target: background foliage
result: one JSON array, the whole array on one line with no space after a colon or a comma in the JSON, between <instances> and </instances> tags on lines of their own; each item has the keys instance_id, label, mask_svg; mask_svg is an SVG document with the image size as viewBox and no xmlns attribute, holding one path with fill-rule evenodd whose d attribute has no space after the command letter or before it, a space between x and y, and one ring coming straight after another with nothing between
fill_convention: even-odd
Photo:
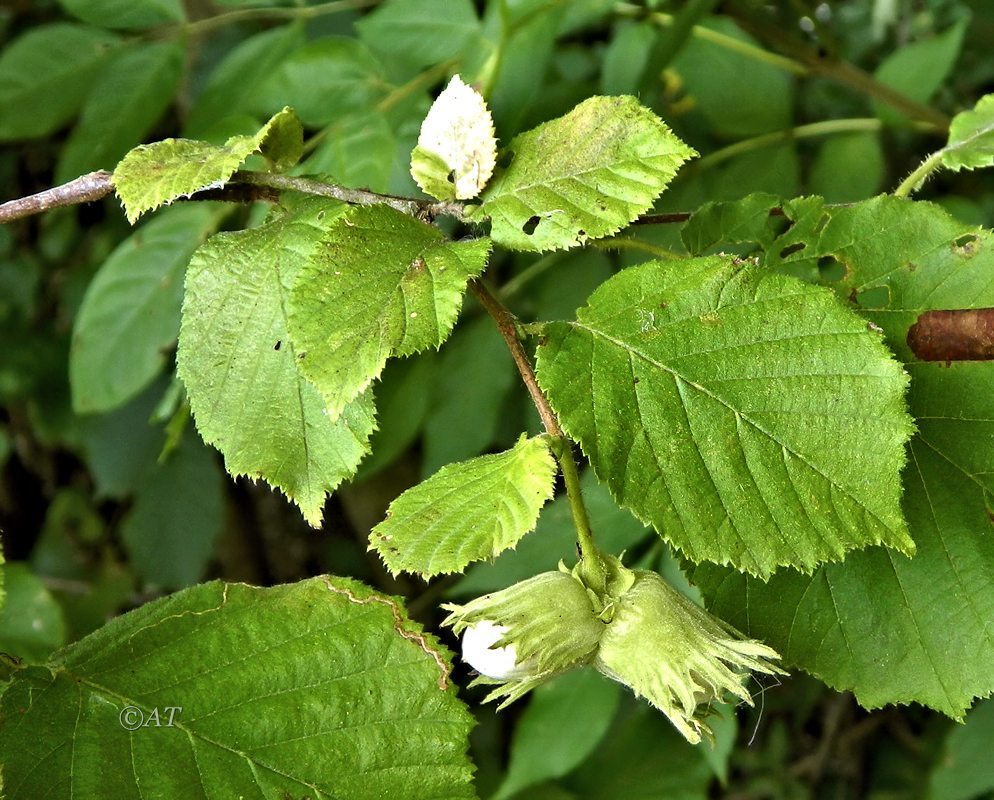
<instances>
[{"instance_id":1,"label":"background foliage","mask_svg":"<svg viewBox=\"0 0 994 800\"><path fill-rule=\"evenodd\" d=\"M430 99L452 71L472 76L492 57L497 65L488 98L502 143L598 94L635 94L702 156L683 167L656 207L661 212L703 210L687 225L636 226L611 241L542 256L498 251L488 270L522 319L571 319L595 288L621 268L674 252L701 255L733 245L787 274L818 278L859 302L901 358L909 355L897 331L924 310L956 306L963 293L990 307L987 255L960 252L994 222L994 197L989 172L941 173L923 189L951 218L899 209L887 240L895 266L916 262L919 272L878 295L879 275L831 273L874 237L857 213L833 207L815 253L796 246L821 216L821 201L796 201L785 208L789 224L770 228L768 211L782 199L818 194L828 205L862 200L895 187L926 155L946 143L948 119L994 89L994 13L987 3L941 0L846 3L658 2L645 6L599 0L404 0L328 3L187 0L15 2L0 9L0 199L25 195L117 161L136 144L177 135L229 146L232 170L260 143L250 140L269 118L291 105L306 127L303 172L329 174L340 184L417 197L408 162ZM194 431L175 368L175 342L187 335L259 360L286 338L265 308L226 330L207 307L180 332L183 275L191 254L211 233L258 224L258 208L183 203L151 215L132 231L116 201L110 199L0 227L0 517L4 551L0 649L34 663L150 599L215 578L271 586L326 573L348 575L407 600L411 616L436 630L438 600L473 596L547 569L571 551L573 533L564 497L552 501L517 549L461 575L427 582L389 574L366 540L396 495L447 463L517 448L520 431L542 431L499 336L478 306L467 300L449 344L388 362L375 386L375 432L368 397L360 395L339 420L341 449L317 455L307 517L320 519L320 494L341 482L343 452L370 451L357 476L328 501L317 533L282 496L250 480L227 481L219 457ZM994 771L983 749L994 729L991 700L978 702L961 726L918 705L869 712L800 671L763 694L759 711L721 717L716 750L686 745L662 716L595 674L579 671L538 689L527 703L501 714L479 707L472 741L479 796L509 798L799 797L976 797L994 791ZM832 686L903 675L850 675L893 646L857 629L881 598L907 596L906 630L926 622L945 633L902 661L901 669L934 677L929 703L956 715L973 697L944 692L943 667L961 670L960 686L990 662L991 596L968 617L929 599L934 588L962 580L962 569L897 572L882 584L877 552L855 554L865 581L829 566L811 576L782 575L767 583L703 566L692 575L729 621L746 628L752 608L774 621L784 597L804 597L811 627L784 654L828 666L815 672ZM987 552L939 550L960 530L989 530L993 383L988 364L913 364L910 404L918 425L906 474L906 511L918 549L957 564L990 564ZM667 549L586 474L587 501L603 543L682 581ZM256 252L251 230L213 241L229 268L250 271L281 256ZM952 247L982 277L960 286L943 281ZM215 583L193 589L184 614L220 607ZM259 593L279 608L306 608L313 581L286 595ZM405 638L393 657L434 671L429 654ZM245 401L215 413L248 414L267 395L264 383L245 388ZM187 303L211 280L210 264L193 261ZM302 630L260 631L259 636L317 636L322 621L310 618ZM187 383L210 372L193 358L179 367ZM301 674L329 680L323 665L300 662ZM153 687L126 687L107 679L100 687L155 695ZM252 298L232 298L232 314L246 313ZM238 339L248 322L257 323L254 339ZM395 624L388 608L375 607L386 627ZM163 605L143 607L149 626ZM466 766L452 757L451 775L465 775ZM309 221L287 236L314 235ZM318 425L316 406L298 412ZM467 726L450 707L452 729ZM850 641L862 652L839 658ZM962 398L954 419L948 397Z\"/></svg>"}]
</instances>

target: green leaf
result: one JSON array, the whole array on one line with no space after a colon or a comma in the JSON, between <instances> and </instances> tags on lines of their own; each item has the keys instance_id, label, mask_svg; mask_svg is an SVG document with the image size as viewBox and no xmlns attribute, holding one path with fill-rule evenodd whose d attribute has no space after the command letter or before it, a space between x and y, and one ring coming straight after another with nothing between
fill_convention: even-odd
<instances>
[{"instance_id":1,"label":"green leaf","mask_svg":"<svg viewBox=\"0 0 994 800\"><path fill-rule=\"evenodd\" d=\"M827 565L810 576L783 570L766 583L710 566L701 566L691 575L713 610L748 635L760 638L780 651L786 664L801 667L838 690L851 690L862 705L870 709L888 704L917 702L959 719L975 698L994 692L994 633L989 622L994 616L994 534L989 511L994 490L994 449L987 445L994 434L994 394L989 364L973 362L951 364L911 364L910 406L920 432L912 441L906 471L904 509L918 551L911 559L877 547L850 554L844 563Z\"/></svg>"},{"instance_id":2,"label":"green leaf","mask_svg":"<svg viewBox=\"0 0 994 800\"><path fill-rule=\"evenodd\" d=\"M65 23L57 23L32 28L6 46L0 56L0 142L44 136L54 132L73 117L84 101L99 67L119 40L113 34L80 25Z\"/></svg>"},{"instance_id":3,"label":"green leaf","mask_svg":"<svg viewBox=\"0 0 994 800\"><path fill-rule=\"evenodd\" d=\"M69 367L73 406L76 413L93 413L117 408L137 394L161 372L178 334L183 293L183 275L192 253L217 226L220 220L219 210L208 205L196 204L168 209L123 241L108 258L88 287L74 325Z\"/></svg>"},{"instance_id":4,"label":"green leaf","mask_svg":"<svg viewBox=\"0 0 994 800\"><path fill-rule=\"evenodd\" d=\"M662 121L633 97L591 97L562 117L519 135L507 146L513 158L505 170L499 169L484 193L479 215L491 218L493 240L509 248L535 251L570 248L615 233L649 208L682 164L696 153L677 138Z\"/></svg>"},{"instance_id":5,"label":"green leaf","mask_svg":"<svg viewBox=\"0 0 994 800\"><path fill-rule=\"evenodd\" d=\"M0 609L0 653L4 653L33 662L43 661L55 649L65 644L67 635L66 626L61 609L40 578L31 572L27 564L16 562L8 562L0 566L0 585L5 591L5 601Z\"/></svg>"},{"instance_id":6,"label":"green leaf","mask_svg":"<svg viewBox=\"0 0 994 800\"><path fill-rule=\"evenodd\" d=\"M646 263L619 273L595 292L574 323L551 323L538 353L538 378L567 432L581 444L599 478L608 485L616 499L694 560L707 559L765 577L784 564L810 570L821 561L841 559L847 551L877 543L913 552L899 508L903 446L912 430L902 397L908 379L864 321L838 304L831 292L724 257Z\"/></svg>"},{"instance_id":7,"label":"green leaf","mask_svg":"<svg viewBox=\"0 0 994 800\"><path fill-rule=\"evenodd\" d=\"M619 684L607 680L593 669L585 668L561 676L535 689L532 698L515 728L505 780L493 796L493 800L506 800L525 788L549 779L563 777L584 761L605 736L619 703L621 692Z\"/></svg>"},{"instance_id":8,"label":"green leaf","mask_svg":"<svg viewBox=\"0 0 994 800\"><path fill-rule=\"evenodd\" d=\"M332 224L306 266L299 273L290 298L289 318L290 334L298 353L298 366L324 395L332 419L379 375L389 356L408 356L429 347L438 347L447 337L457 317L467 281L484 271L491 246L489 238L450 243L440 230L385 205L353 207Z\"/></svg>"},{"instance_id":9,"label":"green leaf","mask_svg":"<svg viewBox=\"0 0 994 800\"><path fill-rule=\"evenodd\" d=\"M681 238L690 255L704 255L717 246L746 242L766 245L776 237L776 221L770 222L770 211L780 206L780 199L773 194L758 192L748 195L740 200L731 202L706 202L694 212L681 231Z\"/></svg>"},{"instance_id":10,"label":"green leaf","mask_svg":"<svg viewBox=\"0 0 994 800\"><path fill-rule=\"evenodd\" d=\"M190 427L176 450L149 472L138 489L134 502L121 524L120 535L134 569L145 581L162 588L175 589L191 585L202 579L224 521L224 484L214 454L201 443Z\"/></svg>"},{"instance_id":11,"label":"green leaf","mask_svg":"<svg viewBox=\"0 0 994 800\"><path fill-rule=\"evenodd\" d=\"M448 680L449 654L407 616L397 601L348 579L321 577L268 589L212 582L142 606L58 653L49 665L19 670L0 700L0 714L11 723L0 727L0 752L5 753L4 782L10 796L62 798L187 797L309 797L315 800L395 798L472 798L471 767L464 753L472 720Z\"/></svg>"},{"instance_id":12,"label":"green leaf","mask_svg":"<svg viewBox=\"0 0 994 800\"><path fill-rule=\"evenodd\" d=\"M125 156L115 169L112 178L116 190L125 208L128 220L133 223L145 212L202 189L223 186L251 154L260 152L278 169L285 169L296 163L302 152L303 132L299 121L289 107L276 114L255 136L232 136L223 147L188 139L169 139L135 148Z\"/></svg>"},{"instance_id":13,"label":"green leaf","mask_svg":"<svg viewBox=\"0 0 994 800\"><path fill-rule=\"evenodd\" d=\"M288 336L286 310L290 288L317 241L345 208L335 202L314 198L302 204L296 212L256 229L215 235L195 253L188 270L177 361L178 374L186 386L196 425L204 440L221 450L228 473L262 479L282 491L300 507L306 520L315 527L320 523L325 496L351 475L368 448L366 444L374 426L370 396L357 398L333 422L319 392L297 372L297 350Z\"/></svg>"},{"instance_id":14,"label":"green leaf","mask_svg":"<svg viewBox=\"0 0 994 800\"><path fill-rule=\"evenodd\" d=\"M401 60L414 71L457 57L480 31L480 24L471 0L388 0L357 22L356 28L361 39L372 49L393 60Z\"/></svg>"},{"instance_id":15,"label":"green leaf","mask_svg":"<svg viewBox=\"0 0 994 800\"><path fill-rule=\"evenodd\" d=\"M543 510L533 535L526 536L514 550L505 550L496 560L474 564L447 595L451 597L477 596L498 590L542 572L555 570L559 561L576 550L576 530L567 495L560 495ZM597 534L599 546L607 552L618 553L635 547L649 535L647 529L630 514L615 503L607 489L597 481L592 471L588 470L581 476L581 489L592 528Z\"/></svg>"},{"instance_id":16,"label":"green leaf","mask_svg":"<svg viewBox=\"0 0 994 800\"><path fill-rule=\"evenodd\" d=\"M952 71L959 55L968 24L968 19L962 19L940 34L906 45L885 59L873 74L877 80L919 103L928 103ZM879 101L874 101L875 111L882 120L892 123L906 121L906 116Z\"/></svg>"},{"instance_id":17,"label":"green leaf","mask_svg":"<svg viewBox=\"0 0 994 800\"><path fill-rule=\"evenodd\" d=\"M386 520L377 525L370 534L370 547L380 555L392 573L406 571L429 577L444 573L461 572L470 562L490 558L515 545L521 538L535 527L541 507L552 497L558 467L545 437L523 439L511 450L445 466L428 479L401 494L389 507Z\"/></svg>"},{"instance_id":18,"label":"green leaf","mask_svg":"<svg viewBox=\"0 0 994 800\"><path fill-rule=\"evenodd\" d=\"M876 133L854 133L830 137L820 147L812 164L807 184L811 191L822 196L828 203L839 203L860 201L876 194L883 184L887 166L880 135Z\"/></svg>"},{"instance_id":19,"label":"green leaf","mask_svg":"<svg viewBox=\"0 0 994 800\"><path fill-rule=\"evenodd\" d=\"M396 138L385 117L376 111L348 116L334 123L323 140L313 152L301 165L301 172L330 175L335 184L355 188L367 188L373 191L386 192L389 188L389 181L397 144Z\"/></svg>"},{"instance_id":20,"label":"green leaf","mask_svg":"<svg viewBox=\"0 0 994 800\"><path fill-rule=\"evenodd\" d=\"M83 108L80 118L61 155L56 174L56 182L65 182L77 176L94 170L111 168L133 147L142 141L169 106L182 75L185 50L179 42L142 43L142 45L124 50L104 66Z\"/></svg>"},{"instance_id":21,"label":"green leaf","mask_svg":"<svg viewBox=\"0 0 994 800\"><path fill-rule=\"evenodd\" d=\"M954 170L983 168L994 164L994 94L988 94L981 98L972 110L959 113L953 118L950 128L948 143L942 150L941 162L944 167Z\"/></svg>"},{"instance_id":22,"label":"green leaf","mask_svg":"<svg viewBox=\"0 0 994 800\"><path fill-rule=\"evenodd\" d=\"M252 108L258 88L283 62L289 55L304 43L304 28L297 25L285 25L244 38L213 68L202 91L195 99L185 122L184 133L191 138L202 138L224 118L246 112Z\"/></svg>"},{"instance_id":23,"label":"green leaf","mask_svg":"<svg viewBox=\"0 0 994 800\"><path fill-rule=\"evenodd\" d=\"M989 700L980 703L967 714L964 725L953 729L946 740L943 754L930 778L928 797L934 800L969 800L991 792L994 788L994 764L989 757L991 743L994 739L994 700Z\"/></svg>"},{"instance_id":24,"label":"green leaf","mask_svg":"<svg viewBox=\"0 0 994 800\"><path fill-rule=\"evenodd\" d=\"M106 0L59 0L60 5L69 13L84 21L106 28L129 29L141 30L171 23L180 23L186 21L181 0Z\"/></svg>"},{"instance_id":25,"label":"green leaf","mask_svg":"<svg viewBox=\"0 0 994 800\"><path fill-rule=\"evenodd\" d=\"M270 113L286 104L292 106L306 126L318 128L328 125L350 113L371 110L390 88L383 78L381 65L363 44L355 39L343 37L327 37L307 43L283 61L269 77L261 83L255 93L253 107L263 113Z\"/></svg>"},{"instance_id":26,"label":"green leaf","mask_svg":"<svg viewBox=\"0 0 994 800\"><path fill-rule=\"evenodd\" d=\"M422 440L422 475L431 474L446 464L475 456L486 450L495 440L508 393L515 384L516 372L506 345L489 317L482 317L456 329L441 353L441 360L432 388L431 403Z\"/></svg>"}]
</instances>

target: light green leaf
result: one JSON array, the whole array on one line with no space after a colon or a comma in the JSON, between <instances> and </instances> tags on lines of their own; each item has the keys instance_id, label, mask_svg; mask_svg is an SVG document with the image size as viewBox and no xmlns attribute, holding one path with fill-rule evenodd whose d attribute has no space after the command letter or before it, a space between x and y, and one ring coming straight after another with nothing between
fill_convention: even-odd
<instances>
[{"instance_id":1,"label":"light green leaf","mask_svg":"<svg viewBox=\"0 0 994 800\"><path fill-rule=\"evenodd\" d=\"M904 445L913 428L902 401L907 378L865 322L838 304L831 292L725 257L647 263L623 271L597 289L574 323L552 323L538 352L538 378L567 432L580 443L599 477L619 500L693 560L710 560L765 577L784 564L809 570L822 561L840 559L850 550L878 543L913 552L898 505Z\"/></svg>"},{"instance_id":2,"label":"light green leaf","mask_svg":"<svg viewBox=\"0 0 994 800\"><path fill-rule=\"evenodd\" d=\"M394 60L400 60L415 70L430 66L458 56L481 29L471 0L388 0L357 22L356 27L360 38L372 49Z\"/></svg>"},{"instance_id":3,"label":"light green leaf","mask_svg":"<svg viewBox=\"0 0 994 800\"><path fill-rule=\"evenodd\" d=\"M658 117L631 96L589 98L564 116L519 135L507 147L512 159L506 169L499 169L485 191L478 215L492 218L492 236L495 242L517 250L565 249L615 233L648 209L682 164L697 153L680 141Z\"/></svg>"},{"instance_id":4,"label":"light green leaf","mask_svg":"<svg viewBox=\"0 0 994 800\"><path fill-rule=\"evenodd\" d=\"M222 452L228 472L262 479L282 491L299 506L310 525L319 525L326 495L353 473L368 448L366 444L374 426L370 396L360 397L332 420L319 392L296 371L297 351L287 333L286 309L291 285L321 236L344 209L333 201L310 199L294 213L256 229L216 235L195 253L188 270L177 361L178 373L186 386L196 425L204 439Z\"/></svg>"},{"instance_id":5,"label":"light green leaf","mask_svg":"<svg viewBox=\"0 0 994 800\"><path fill-rule=\"evenodd\" d=\"M514 729L506 777L492 800L507 800L526 787L566 775L583 762L603 738L612 721L620 699L621 689L619 684L606 679L593 669L583 668L561 676L535 689L531 700Z\"/></svg>"},{"instance_id":6,"label":"light green leaf","mask_svg":"<svg viewBox=\"0 0 994 800\"><path fill-rule=\"evenodd\" d=\"M908 365L912 380L909 402L920 432L912 441L905 479L904 511L918 551L912 559L878 547L850 554L843 564L828 564L810 576L787 570L776 574L767 583L711 566L701 566L691 575L714 611L748 635L758 637L781 652L786 665L798 666L839 690L851 690L862 705L870 709L892 703L918 702L959 719L975 698L994 692L994 628L994 534L989 511L994 493L994 395L989 363L971 363Z\"/></svg>"},{"instance_id":7,"label":"light green leaf","mask_svg":"<svg viewBox=\"0 0 994 800\"><path fill-rule=\"evenodd\" d=\"M297 25L286 25L243 38L211 72L202 91L195 99L185 122L184 133L191 138L201 138L226 117L244 113L253 107L255 94L260 86L304 40L304 28Z\"/></svg>"},{"instance_id":8,"label":"light green leaf","mask_svg":"<svg viewBox=\"0 0 994 800\"><path fill-rule=\"evenodd\" d=\"M112 178L116 190L125 208L129 221L133 223L145 212L203 189L223 186L251 154L259 151L278 169L285 169L296 163L302 152L303 132L299 121L289 107L276 114L255 136L233 136L221 147L204 142L184 139L169 139L135 148L125 156L115 169Z\"/></svg>"},{"instance_id":9,"label":"light green leaf","mask_svg":"<svg viewBox=\"0 0 994 800\"><path fill-rule=\"evenodd\" d=\"M990 758L990 745L994 738L994 699L989 699L978 704L967 714L964 725L955 727L946 739L943 753L930 777L928 797L932 800L969 800L994 791L994 763Z\"/></svg>"},{"instance_id":10,"label":"light green leaf","mask_svg":"<svg viewBox=\"0 0 994 800\"><path fill-rule=\"evenodd\" d=\"M428 479L401 494L389 507L386 520L377 525L370 534L370 548L378 553L392 573L406 571L426 576L463 571L470 562L492 557L515 545L526 534L534 528L542 506L552 497L557 466L545 436L522 440L512 449L498 454L486 455L444 467Z\"/></svg>"},{"instance_id":11,"label":"light green leaf","mask_svg":"<svg viewBox=\"0 0 994 800\"><path fill-rule=\"evenodd\" d=\"M133 147L141 142L169 106L182 75L185 50L179 42L146 43L124 50L104 66L83 108L80 118L61 154L56 173L56 182L65 182L77 176L98 169L110 169Z\"/></svg>"},{"instance_id":12,"label":"light green leaf","mask_svg":"<svg viewBox=\"0 0 994 800\"><path fill-rule=\"evenodd\" d=\"M142 606L58 653L47 666L17 670L0 703L0 714L12 723L0 727L0 752L5 753L4 782L10 797L88 798L175 797L308 797L317 800L472 798L471 767L465 754L472 720L449 682L449 653L405 614L399 602L348 579L321 577L268 589L212 582Z\"/></svg>"},{"instance_id":13,"label":"light green leaf","mask_svg":"<svg viewBox=\"0 0 994 800\"><path fill-rule=\"evenodd\" d=\"M289 321L291 338L298 352L298 366L324 395L332 420L380 374L389 356L407 356L430 347L438 347L447 337L457 317L467 281L484 271L491 246L489 238L450 243L439 229L383 205L353 207L331 225L306 266L299 273L290 298Z\"/></svg>"},{"instance_id":14,"label":"light green leaf","mask_svg":"<svg viewBox=\"0 0 994 800\"><path fill-rule=\"evenodd\" d=\"M5 592L5 601L0 608L0 653L6 653L31 662L42 662L54 650L66 643L67 630L61 609L39 577L31 572L27 564L16 562L0 563L0 584Z\"/></svg>"},{"instance_id":15,"label":"light green leaf","mask_svg":"<svg viewBox=\"0 0 994 800\"><path fill-rule=\"evenodd\" d=\"M92 0L59 0L60 5L69 13L84 21L106 28L129 29L145 29L170 23L179 23L186 20L181 0Z\"/></svg>"},{"instance_id":16,"label":"light green leaf","mask_svg":"<svg viewBox=\"0 0 994 800\"><path fill-rule=\"evenodd\" d=\"M947 168L956 171L963 169L974 169L991 166L994 162L994 94L988 94L981 98L972 110L958 113L951 122L948 144L942 149L941 164Z\"/></svg>"},{"instance_id":17,"label":"light green leaf","mask_svg":"<svg viewBox=\"0 0 994 800\"><path fill-rule=\"evenodd\" d=\"M72 118L84 101L99 67L119 41L114 35L82 25L56 23L32 28L6 46L0 56L0 141L6 141L44 136L56 130Z\"/></svg>"},{"instance_id":18,"label":"light green leaf","mask_svg":"<svg viewBox=\"0 0 994 800\"><path fill-rule=\"evenodd\" d=\"M69 367L73 407L78 414L113 410L133 397L161 372L178 334L183 290L183 274L193 252L217 226L221 216L216 208L201 203L168 209L123 241L109 257L88 287L74 325Z\"/></svg>"}]
</instances>

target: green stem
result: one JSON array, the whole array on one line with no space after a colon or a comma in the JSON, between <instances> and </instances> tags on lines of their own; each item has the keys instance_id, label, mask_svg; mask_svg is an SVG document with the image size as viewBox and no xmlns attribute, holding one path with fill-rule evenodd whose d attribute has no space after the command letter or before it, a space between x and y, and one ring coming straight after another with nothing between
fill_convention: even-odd
<instances>
[{"instance_id":1,"label":"green stem","mask_svg":"<svg viewBox=\"0 0 994 800\"><path fill-rule=\"evenodd\" d=\"M711 153L693 164L694 169L707 169L733 157L764 148L788 139L802 139L841 133L864 132L878 132L884 126L878 118L853 118L822 121L794 127L786 130L776 131L739 141Z\"/></svg>"},{"instance_id":2,"label":"green stem","mask_svg":"<svg viewBox=\"0 0 994 800\"><path fill-rule=\"evenodd\" d=\"M945 149L941 149L929 155L911 174L904 179L894 191L893 195L897 197L908 197L913 191L917 191L929 176L935 171L941 167L941 160Z\"/></svg>"},{"instance_id":3,"label":"green stem","mask_svg":"<svg viewBox=\"0 0 994 800\"><path fill-rule=\"evenodd\" d=\"M583 499L578 470L573 456L571 442L565 435L551 406L538 384L536 375L519 337L521 327L514 316L480 279L470 281L469 288L494 321L509 350L521 377L538 412L547 433L552 441L552 449L560 465L575 526L585 580L596 591L603 591L607 583L607 570L601 553L594 542L592 530Z\"/></svg>"},{"instance_id":4,"label":"green stem","mask_svg":"<svg viewBox=\"0 0 994 800\"><path fill-rule=\"evenodd\" d=\"M332 0L334 1L315 5L292 8L280 7L272 7L241 9L183 24L179 27L188 35L202 35L231 24L259 20L295 20L299 19L308 20L322 16L349 10L356 10L375 5L380 0Z\"/></svg>"}]
</instances>

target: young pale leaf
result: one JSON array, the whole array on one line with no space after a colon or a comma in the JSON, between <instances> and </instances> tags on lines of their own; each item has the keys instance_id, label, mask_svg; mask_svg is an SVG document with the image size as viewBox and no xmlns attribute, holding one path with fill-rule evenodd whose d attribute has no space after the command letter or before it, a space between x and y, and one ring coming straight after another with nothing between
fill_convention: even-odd
<instances>
[{"instance_id":1,"label":"young pale leaf","mask_svg":"<svg viewBox=\"0 0 994 800\"><path fill-rule=\"evenodd\" d=\"M333 422L319 392L297 372L297 353L287 333L286 309L291 284L318 240L345 208L333 201L311 199L290 215L256 229L215 235L195 253L188 270L177 361L178 373L185 384L194 418L203 438L222 452L229 473L264 479L298 504L310 525L320 524L325 496L352 474L368 450L367 441L374 427L372 401L368 395L357 398Z\"/></svg>"},{"instance_id":2,"label":"young pale leaf","mask_svg":"<svg viewBox=\"0 0 994 800\"><path fill-rule=\"evenodd\" d=\"M722 568L701 566L691 575L714 611L751 636L759 637L780 651L786 664L802 668L838 690L851 690L862 705L870 709L888 704L918 702L959 720L975 699L994 692L994 629L994 533L989 508L994 485L994 384L989 363L909 364L912 381L908 400L920 431L912 442L905 477L904 511L918 550L910 559L879 547L850 554L842 564L827 564L811 576L784 569L765 583Z\"/></svg>"},{"instance_id":3,"label":"young pale leaf","mask_svg":"<svg viewBox=\"0 0 994 800\"><path fill-rule=\"evenodd\" d=\"M169 209L143 226L119 245L102 266L88 287L74 325L69 364L73 408L78 413L93 413L114 409L133 397L161 372L179 331L184 272L193 252L217 226L221 214L210 204L190 204Z\"/></svg>"},{"instance_id":4,"label":"young pale leaf","mask_svg":"<svg viewBox=\"0 0 994 800\"><path fill-rule=\"evenodd\" d=\"M476 197L487 183L493 173L496 161L496 141L492 117L483 97L456 75L434 102L422 124L417 146L412 153L411 174L422 190L439 200L468 199Z\"/></svg>"},{"instance_id":5,"label":"young pale leaf","mask_svg":"<svg viewBox=\"0 0 994 800\"><path fill-rule=\"evenodd\" d=\"M810 570L821 561L841 559L849 550L880 543L908 552L914 551L901 515L899 475L912 426L902 400L907 378L866 322L840 305L830 292L726 257L711 257L669 262L651 262L623 271L596 290L575 323L553 323L538 353L538 377L567 432L580 442L598 475L618 500L694 560L708 559L765 577L784 564Z\"/></svg>"},{"instance_id":6,"label":"young pale leaf","mask_svg":"<svg viewBox=\"0 0 994 800\"><path fill-rule=\"evenodd\" d=\"M390 506L386 519L375 527L370 536L370 548L378 553L392 572L408 571L427 577L443 573L462 572L470 562L493 557L511 547L535 527L541 507L552 497L557 467L545 436L522 440L512 449L498 454L486 455L443 467L436 474L400 495Z\"/></svg>"},{"instance_id":7,"label":"young pale leaf","mask_svg":"<svg viewBox=\"0 0 994 800\"><path fill-rule=\"evenodd\" d=\"M941 151L942 165L955 171L988 167L994 164L994 94L988 94L981 98L972 110L958 113L951 122L948 144Z\"/></svg>"},{"instance_id":8,"label":"young pale leaf","mask_svg":"<svg viewBox=\"0 0 994 800\"><path fill-rule=\"evenodd\" d=\"M290 296L289 327L301 371L324 395L332 420L379 375L389 356L406 356L430 347L438 347L447 337L457 317L467 281L484 270L491 246L489 238L450 243L439 229L383 205L352 208L331 225L306 265L300 270Z\"/></svg>"},{"instance_id":9,"label":"young pale leaf","mask_svg":"<svg viewBox=\"0 0 994 800\"><path fill-rule=\"evenodd\" d=\"M303 131L299 121L291 109L285 107L253 136L232 136L222 147L200 141L183 139L169 139L135 148L123 158L114 171L112 178L116 191L124 206L129 221L133 223L145 212L203 189L223 186L250 155L259 151L278 169L285 169L296 163L302 153Z\"/></svg>"},{"instance_id":10,"label":"young pale leaf","mask_svg":"<svg viewBox=\"0 0 994 800\"><path fill-rule=\"evenodd\" d=\"M697 153L678 139L662 121L632 96L590 98L562 117L543 124L516 137L507 148L512 158L508 168L498 171L485 192L478 216L491 218L493 241L510 248L535 251L570 248L614 233L649 209L681 165Z\"/></svg>"},{"instance_id":11,"label":"young pale leaf","mask_svg":"<svg viewBox=\"0 0 994 800\"><path fill-rule=\"evenodd\" d=\"M91 798L171 797L308 797L316 800L394 798L474 798L466 747L472 719L449 682L450 654L406 615L399 602L348 579L321 577L268 589L216 582L197 586L120 616L91 635L58 652L48 665L17 669L0 702L0 752L4 752L4 786L10 797Z\"/></svg>"}]
</instances>

